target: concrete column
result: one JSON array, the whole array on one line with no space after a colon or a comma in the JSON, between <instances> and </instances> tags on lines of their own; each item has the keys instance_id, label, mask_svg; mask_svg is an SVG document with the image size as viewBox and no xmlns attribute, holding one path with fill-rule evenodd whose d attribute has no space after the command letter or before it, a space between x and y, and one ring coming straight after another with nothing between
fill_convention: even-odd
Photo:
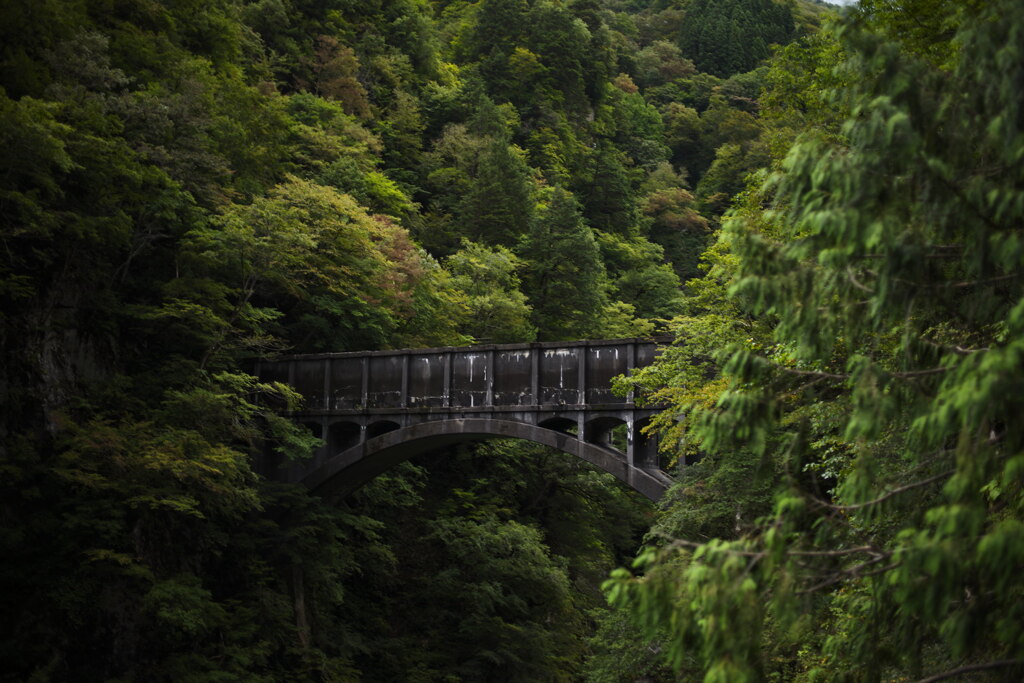
<instances>
[{"instance_id":1,"label":"concrete column","mask_svg":"<svg viewBox=\"0 0 1024 683\"><path fill-rule=\"evenodd\" d=\"M533 405L541 405L539 381L540 383L540 357L542 352L539 347L535 346L530 349L531 371L531 396Z\"/></svg>"},{"instance_id":2,"label":"concrete column","mask_svg":"<svg viewBox=\"0 0 1024 683\"><path fill-rule=\"evenodd\" d=\"M636 366L637 350L637 342L629 342L627 349L627 370L626 375L629 376L633 374L632 372ZM627 395L626 402L630 404L634 403L634 392L631 390Z\"/></svg>"},{"instance_id":3,"label":"concrete column","mask_svg":"<svg viewBox=\"0 0 1024 683\"><path fill-rule=\"evenodd\" d=\"M323 386L323 409L327 410L331 410L331 384L330 380L331 376L331 364L332 362L330 358L326 358L323 362L323 373L324 377Z\"/></svg>"},{"instance_id":4,"label":"concrete column","mask_svg":"<svg viewBox=\"0 0 1024 683\"><path fill-rule=\"evenodd\" d=\"M484 406L494 406L494 387L495 377L494 373L495 363L495 351L491 349L486 352L485 374L486 390Z\"/></svg>"},{"instance_id":5,"label":"concrete column","mask_svg":"<svg viewBox=\"0 0 1024 683\"><path fill-rule=\"evenodd\" d=\"M585 344L578 347L578 394L577 404L584 405L587 403L586 392L586 383L587 355L589 351L589 347Z\"/></svg>"},{"instance_id":6,"label":"concrete column","mask_svg":"<svg viewBox=\"0 0 1024 683\"><path fill-rule=\"evenodd\" d=\"M360 359L361 363L361 404L364 410L368 407L369 373L369 356L364 356ZM365 425L364 430L363 440L365 440Z\"/></svg>"},{"instance_id":7,"label":"concrete column","mask_svg":"<svg viewBox=\"0 0 1024 683\"><path fill-rule=\"evenodd\" d=\"M636 463L636 436L635 432L636 424L634 417L630 415L627 421L627 432L626 455L627 462L630 466L634 466Z\"/></svg>"},{"instance_id":8,"label":"concrete column","mask_svg":"<svg viewBox=\"0 0 1024 683\"><path fill-rule=\"evenodd\" d=\"M643 460L648 468L659 468L658 452L659 442L657 435L650 435L645 439L644 454Z\"/></svg>"},{"instance_id":9,"label":"concrete column","mask_svg":"<svg viewBox=\"0 0 1024 683\"><path fill-rule=\"evenodd\" d=\"M324 443L317 450L314 456L315 461L317 465L321 464L330 457L329 423L327 417L322 417L320 421L321 427L321 439Z\"/></svg>"},{"instance_id":10,"label":"concrete column","mask_svg":"<svg viewBox=\"0 0 1024 683\"><path fill-rule=\"evenodd\" d=\"M452 387L452 352L444 352L444 365L443 396L442 403L443 407L450 408L452 404L452 399L451 395Z\"/></svg>"},{"instance_id":11,"label":"concrete column","mask_svg":"<svg viewBox=\"0 0 1024 683\"><path fill-rule=\"evenodd\" d=\"M652 469L658 467L658 442L656 436L646 436L641 433L642 426L641 422L647 423L647 420L637 420L634 415L630 423L633 430L632 449L632 454L629 462L640 468Z\"/></svg>"},{"instance_id":12,"label":"concrete column","mask_svg":"<svg viewBox=\"0 0 1024 683\"><path fill-rule=\"evenodd\" d=\"M585 426L587 397L586 392L587 385L586 382L587 358L589 351L589 346L585 343L577 347L578 351L578 381L577 388L578 394L577 403L580 407L577 417L577 437L580 441L584 441L585 437Z\"/></svg>"},{"instance_id":13,"label":"concrete column","mask_svg":"<svg viewBox=\"0 0 1024 683\"><path fill-rule=\"evenodd\" d=\"M404 408L409 407L409 371L410 359L409 354L404 354L402 362L402 370L401 385L399 407Z\"/></svg>"}]
</instances>

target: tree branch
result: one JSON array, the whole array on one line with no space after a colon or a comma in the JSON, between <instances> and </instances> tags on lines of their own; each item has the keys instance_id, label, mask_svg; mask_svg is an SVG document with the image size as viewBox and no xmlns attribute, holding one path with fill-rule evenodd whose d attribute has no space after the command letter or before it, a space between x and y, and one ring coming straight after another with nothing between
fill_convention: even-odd
<instances>
[{"instance_id":1,"label":"tree branch","mask_svg":"<svg viewBox=\"0 0 1024 683\"><path fill-rule=\"evenodd\" d=\"M948 372L949 368L943 367L939 367L937 368L933 368L921 370L911 371L889 372L889 374L894 377L905 378L912 378L937 374Z\"/></svg>"},{"instance_id":2,"label":"tree branch","mask_svg":"<svg viewBox=\"0 0 1024 683\"><path fill-rule=\"evenodd\" d=\"M817 557L840 557L860 553L868 553L875 558L872 562L883 559L891 554L879 550L873 546L861 546L853 548L840 550L805 551L797 550L786 550L786 556ZM766 551L750 551L727 548L719 548L729 554L745 557L760 558L766 555ZM707 544L679 539L674 539L669 547L701 548Z\"/></svg>"},{"instance_id":3,"label":"tree branch","mask_svg":"<svg viewBox=\"0 0 1024 683\"><path fill-rule=\"evenodd\" d=\"M885 555L872 546L861 546L843 550L817 551L787 551L787 555L796 556L821 557L839 557L857 553L868 553L876 557L881 557Z\"/></svg>"},{"instance_id":4,"label":"tree branch","mask_svg":"<svg viewBox=\"0 0 1024 683\"><path fill-rule=\"evenodd\" d=\"M799 370L785 367L780 365L776 365L776 368L788 374L815 377L821 379L828 379L845 380L850 378L850 374L839 374L820 371L804 370Z\"/></svg>"},{"instance_id":5,"label":"tree branch","mask_svg":"<svg viewBox=\"0 0 1024 683\"><path fill-rule=\"evenodd\" d=\"M902 278L892 278L896 282L926 289L950 289L967 288L982 285L995 283L1013 279L1020 278L1019 274L1014 273L1006 275L980 279L955 282L929 283L919 282Z\"/></svg>"},{"instance_id":6,"label":"tree branch","mask_svg":"<svg viewBox=\"0 0 1024 683\"><path fill-rule=\"evenodd\" d=\"M820 371L800 370L789 368L776 364L775 367L785 373L794 375L815 377L826 379L847 380L852 376L847 373L832 373ZM942 367L908 371L881 371L893 377L908 379L948 372L949 368Z\"/></svg>"},{"instance_id":7,"label":"tree branch","mask_svg":"<svg viewBox=\"0 0 1024 683\"><path fill-rule=\"evenodd\" d=\"M877 504L906 491L925 486L955 473L955 470L948 470L937 475L901 486L891 490L875 499L855 504L845 505L835 505L819 499L813 500L820 505L834 510L845 511L857 510Z\"/></svg>"},{"instance_id":8,"label":"tree branch","mask_svg":"<svg viewBox=\"0 0 1024 683\"><path fill-rule=\"evenodd\" d=\"M828 578L806 589L797 592L796 595L800 596L812 593L840 582L846 578L858 578L876 575L886 572L899 566L899 562L894 562L867 572L861 571L884 560L891 556L891 553L884 553L877 556L872 559L859 564L847 569L834 573Z\"/></svg>"},{"instance_id":9,"label":"tree branch","mask_svg":"<svg viewBox=\"0 0 1024 683\"><path fill-rule=\"evenodd\" d=\"M766 554L765 551L746 551L729 548L719 548L718 550L726 552L728 554L744 557L748 557L760 559ZM682 547L694 549L703 547L707 544L678 539L674 539L669 547L672 548L678 548Z\"/></svg>"},{"instance_id":10,"label":"tree branch","mask_svg":"<svg viewBox=\"0 0 1024 683\"><path fill-rule=\"evenodd\" d=\"M847 267L847 276L849 281L857 288L861 290L870 294L874 294L875 290L863 284L859 281L856 278L852 267Z\"/></svg>"},{"instance_id":11,"label":"tree branch","mask_svg":"<svg viewBox=\"0 0 1024 683\"><path fill-rule=\"evenodd\" d=\"M922 337L921 341L926 344L934 348L950 351L960 355L970 355L976 353L989 351L991 347L985 347L971 348L958 345L946 345Z\"/></svg>"},{"instance_id":12,"label":"tree branch","mask_svg":"<svg viewBox=\"0 0 1024 683\"><path fill-rule=\"evenodd\" d=\"M966 673L990 669L1007 667L1011 666L1024 665L1024 659L1010 659L1006 660L996 660L988 662L962 666L958 668L949 670L917 681L917 683L930 683L955 677Z\"/></svg>"}]
</instances>

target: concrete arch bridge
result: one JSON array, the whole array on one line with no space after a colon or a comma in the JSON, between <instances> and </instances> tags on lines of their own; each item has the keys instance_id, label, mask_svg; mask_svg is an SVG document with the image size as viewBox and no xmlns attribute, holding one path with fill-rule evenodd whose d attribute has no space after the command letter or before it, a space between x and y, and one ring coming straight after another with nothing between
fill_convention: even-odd
<instances>
[{"instance_id":1,"label":"concrete arch bridge","mask_svg":"<svg viewBox=\"0 0 1024 683\"><path fill-rule=\"evenodd\" d=\"M652 363L657 354L657 343L648 339L613 340L520 344L289 356L259 363L257 373L263 380L287 382L306 398L302 409L289 416L308 426L325 442L310 460L279 469L274 477L301 483L320 494L344 496L383 471L415 455L454 444L498 438L518 438L546 445L587 461L608 472L651 499L658 499L672 480L658 468L656 439L645 437L640 431L658 409L637 407L631 395L623 399L611 393L611 379Z\"/></svg>"}]
</instances>

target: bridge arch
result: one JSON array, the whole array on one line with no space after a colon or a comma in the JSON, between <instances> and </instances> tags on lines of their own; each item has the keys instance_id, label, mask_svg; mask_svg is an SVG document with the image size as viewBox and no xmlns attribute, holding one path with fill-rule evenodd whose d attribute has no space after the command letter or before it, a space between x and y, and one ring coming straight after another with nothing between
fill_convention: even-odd
<instances>
[{"instance_id":1,"label":"bridge arch","mask_svg":"<svg viewBox=\"0 0 1024 683\"><path fill-rule=\"evenodd\" d=\"M658 498L671 478L659 470L656 437L645 435L642 428L660 407L637 404L632 393L623 396L613 391L613 379L652 363L659 352L657 340L619 339L297 355L259 361L255 373L265 380L290 384L304 399L302 407L287 414L296 421L308 426L324 443L309 460L280 467L269 452L258 467L272 477L306 484L313 488L349 492L393 464L433 448L463 442L505 437L523 439L559 449L595 464L651 498Z\"/></svg>"},{"instance_id":2,"label":"bridge arch","mask_svg":"<svg viewBox=\"0 0 1024 683\"><path fill-rule=\"evenodd\" d=\"M623 454L613 449L581 441L571 434L517 421L474 418L452 418L421 423L387 432L346 449L328 458L302 478L302 483L314 492L329 496L345 496L388 469L414 456L448 446L483 440L506 438L520 439L545 445L582 459L609 473L652 500L660 499L669 480L662 473L630 465Z\"/></svg>"},{"instance_id":3,"label":"bridge arch","mask_svg":"<svg viewBox=\"0 0 1024 683\"><path fill-rule=\"evenodd\" d=\"M628 422L620 416L600 416L586 421L584 427L584 437L587 441L597 443L605 443L610 442L611 433L618 427L628 426Z\"/></svg>"},{"instance_id":4,"label":"bridge arch","mask_svg":"<svg viewBox=\"0 0 1024 683\"><path fill-rule=\"evenodd\" d=\"M538 424L539 427L562 433L577 435L574 430L578 430L578 424L577 420L572 419L562 416L556 416L541 420Z\"/></svg>"}]
</instances>

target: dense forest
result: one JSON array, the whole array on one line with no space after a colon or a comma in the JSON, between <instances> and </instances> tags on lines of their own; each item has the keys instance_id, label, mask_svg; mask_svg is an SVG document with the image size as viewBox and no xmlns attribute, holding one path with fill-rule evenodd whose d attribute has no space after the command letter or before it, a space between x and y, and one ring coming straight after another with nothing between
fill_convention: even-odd
<instances>
[{"instance_id":1,"label":"dense forest","mask_svg":"<svg viewBox=\"0 0 1024 683\"><path fill-rule=\"evenodd\" d=\"M850 10L806 0L8 0L0 9L0 681L710 681L995 681L1024 679L1024 6L1017 0L864 0ZM675 485L657 507L583 462L537 445L505 440L417 456L339 502L257 475L253 457L269 449L286 459L307 458L320 442L280 413L300 399L289 387L253 376L255 361L279 353L672 335L657 363L617 383L664 410L655 422Z\"/></svg>"}]
</instances>

